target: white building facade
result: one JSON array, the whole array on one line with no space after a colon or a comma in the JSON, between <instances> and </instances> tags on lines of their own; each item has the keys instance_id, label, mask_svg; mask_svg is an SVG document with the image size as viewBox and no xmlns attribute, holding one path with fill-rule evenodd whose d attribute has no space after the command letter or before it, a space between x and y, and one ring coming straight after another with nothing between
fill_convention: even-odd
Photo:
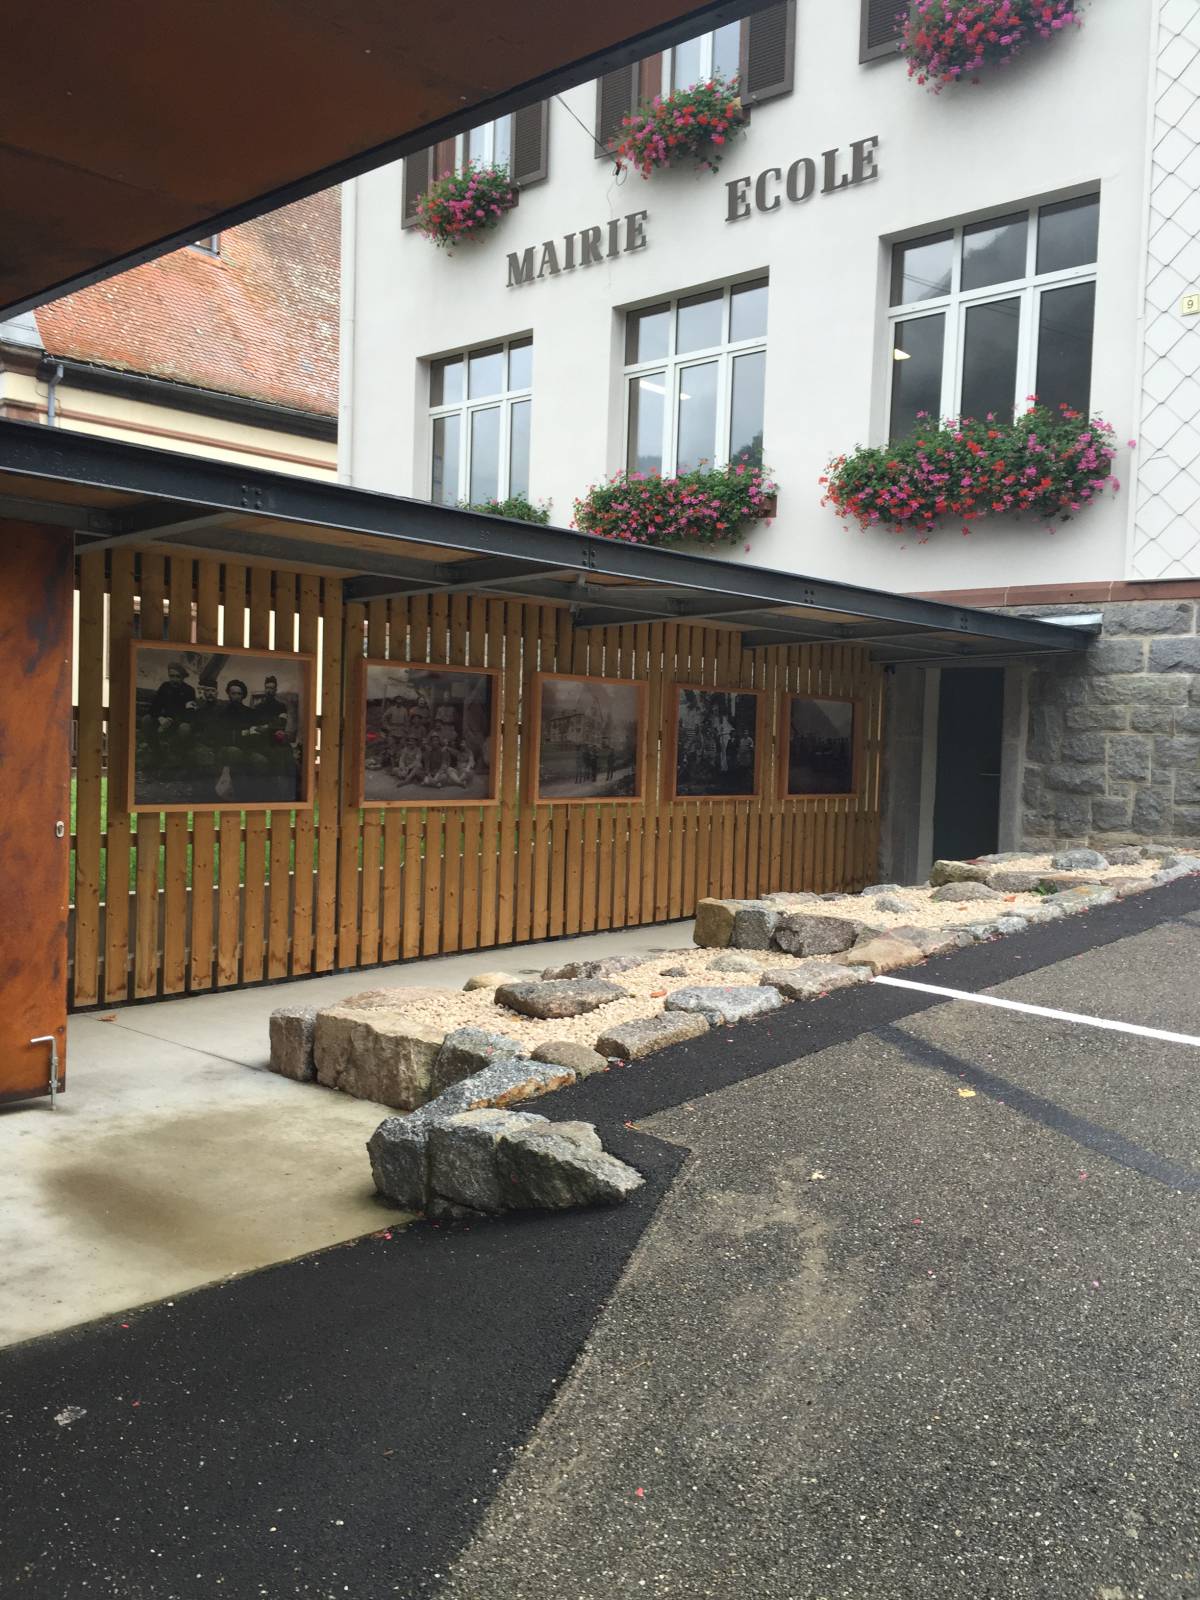
<instances>
[{"instance_id":1,"label":"white building facade","mask_svg":"<svg viewBox=\"0 0 1200 1600\"><path fill-rule=\"evenodd\" d=\"M345 205L341 474L360 486L454 502L525 492L565 526L587 486L627 467L669 474L703 462L762 458L779 484L777 517L745 531L728 558L905 592L1096 610L1130 648L1115 658L1130 695L1121 726L1091 726L1052 695L1054 749L1038 754L1039 676L1011 669L1003 686L1004 747L997 838L1181 838L1200 826L1199 732L1166 719L1140 730L1132 713L1162 637L1191 641L1170 672L1181 718L1191 708L1200 571L1200 318L1188 296L1200 291L1200 0L1127 0L1084 7L1083 26L1031 46L1010 66L937 95L917 86L887 38L892 5L790 0L687 45L441 150L350 184ZM993 515L964 530L949 519L926 541L850 526L821 503L820 477L831 457L910 429L917 413L1010 415L1033 394L1101 414L1117 429L1120 488L1051 533L1041 521ZM603 147L639 97L716 71L738 72L751 123L726 145L718 174L689 167L619 176ZM407 223L429 174L474 153L509 155L521 203L482 238L442 251ZM937 698L925 680L906 689L919 706L907 793L920 791L928 856L936 789ZM1090 791L1070 797L1050 769L1086 767ZM1155 741L1172 741L1182 769L1155 760ZM1096 737L1073 758L1059 745L1087 733ZM1143 608L1161 600L1178 608L1156 617Z\"/></svg>"}]
</instances>

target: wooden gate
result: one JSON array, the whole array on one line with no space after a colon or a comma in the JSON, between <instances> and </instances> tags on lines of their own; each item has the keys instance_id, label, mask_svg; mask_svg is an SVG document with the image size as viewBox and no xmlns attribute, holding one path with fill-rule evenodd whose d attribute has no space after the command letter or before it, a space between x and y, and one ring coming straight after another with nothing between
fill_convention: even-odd
<instances>
[{"instance_id":1,"label":"wooden gate","mask_svg":"<svg viewBox=\"0 0 1200 1600\"><path fill-rule=\"evenodd\" d=\"M340 577L118 548L79 557L77 778L72 850L73 953L71 1003L75 1008L224 987L690 916L703 895L751 896L779 889L854 889L872 880L878 850L883 676L859 646L783 646L742 650L740 633L699 625L655 623L575 631L566 607L458 593L344 605ZM314 812L123 814L108 805L109 756L114 774L127 747L130 639L312 651L320 663L319 759ZM361 656L495 667L502 673L498 806L359 810L342 745L349 715L346 663ZM533 674L540 670L645 680L648 700L645 798L637 802L528 804L520 771ZM765 690L758 795L742 800L667 800L659 774L675 683ZM862 752L853 797L780 799L776 778L780 707L788 691L859 699Z\"/></svg>"}]
</instances>

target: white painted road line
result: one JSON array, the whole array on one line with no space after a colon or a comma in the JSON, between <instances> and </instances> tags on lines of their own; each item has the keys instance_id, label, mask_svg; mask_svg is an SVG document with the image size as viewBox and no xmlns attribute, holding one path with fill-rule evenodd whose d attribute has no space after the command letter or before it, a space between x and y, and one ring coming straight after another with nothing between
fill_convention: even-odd
<instances>
[{"instance_id":1,"label":"white painted road line","mask_svg":"<svg viewBox=\"0 0 1200 1600\"><path fill-rule=\"evenodd\" d=\"M1105 1019L944 987L880 975L872 980L878 984L922 992L952 1000L959 1000L1102 1029L1200 1048L1200 1037Z\"/></svg>"}]
</instances>

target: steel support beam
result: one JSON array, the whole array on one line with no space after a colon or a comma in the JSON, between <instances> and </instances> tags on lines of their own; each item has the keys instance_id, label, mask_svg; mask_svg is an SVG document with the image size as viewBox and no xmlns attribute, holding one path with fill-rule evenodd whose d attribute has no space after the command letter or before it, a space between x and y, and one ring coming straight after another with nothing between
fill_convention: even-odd
<instances>
[{"instance_id":1,"label":"steel support beam","mask_svg":"<svg viewBox=\"0 0 1200 1600\"><path fill-rule=\"evenodd\" d=\"M510 589L517 594L524 594L523 580L562 570L557 566L497 557L481 557L463 562L426 564L427 581L400 588L385 577L364 576L348 580L345 591L347 600L366 601L392 598L398 596L471 591L489 588Z\"/></svg>"},{"instance_id":2,"label":"steel support beam","mask_svg":"<svg viewBox=\"0 0 1200 1600\"><path fill-rule=\"evenodd\" d=\"M165 513L161 503L155 501L148 512L113 519L113 525L121 530L101 537L89 537L77 546L80 551L106 550L119 546L167 541L228 525L234 518L230 512L215 512L198 507L188 514L176 507Z\"/></svg>"},{"instance_id":3,"label":"steel support beam","mask_svg":"<svg viewBox=\"0 0 1200 1600\"><path fill-rule=\"evenodd\" d=\"M160 500L162 524L178 539L181 520L192 524L191 542L232 538L222 547L248 554L258 535L210 524L196 532L196 517L226 515L243 523L255 516L297 524L293 540L262 535L263 551L282 561L327 565L356 574L398 578L402 584L430 583L427 565L417 574L411 556L386 554L386 540L430 546L440 554L456 551L579 577L586 590L561 582L548 591L546 578L505 579L526 593L600 604L597 588L586 582L600 575L719 610L728 619L736 601L744 611L814 610L844 618L844 624L949 634L991 644L996 650L1070 652L1084 648L1092 637L1086 629L1061 627L1036 619L1004 615L663 549L605 540L547 526L507 520L324 482L25 424L0 419L0 490L7 475L61 482L82 523L89 510L116 511L102 501L113 492L145 501ZM379 550L359 550L321 540L321 529L376 535ZM87 490L97 490L98 504L87 506ZM638 610L627 594L616 605ZM780 642L772 624L766 642Z\"/></svg>"}]
</instances>

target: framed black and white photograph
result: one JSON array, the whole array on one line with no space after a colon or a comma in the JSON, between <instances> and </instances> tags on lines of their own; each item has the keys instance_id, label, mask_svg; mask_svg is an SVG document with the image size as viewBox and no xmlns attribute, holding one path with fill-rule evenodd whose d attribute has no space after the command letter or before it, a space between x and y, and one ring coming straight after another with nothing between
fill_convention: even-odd
<instances>
[{"instance_id":1,"label":"framed black and white photograph","mask_svg":"<svg viewBox=\"0 0 1200 1600\"><path fill-rule=\"evenodd\" d=\"M724 799L749 797L757 794L761 696L758 691L733 691L694 686L677 686L673 729L667 730L671 735L671 758L667 769L673 799Z\"/></svg>"},{"instance_id":2,"label":"framed black and white photograph","mask_svg":"<svg viewBox=\"0 0 1200 1600\"><path fill-rule=\"evenodd\" d=\"M784 700L784 722L780 742L783 758L781 793L785 796L846 795L856 792L856 703L852 700L789 695Z\"/></svg>"},{"instance_id":3,"label":"framed black and white photograph","mask_svg":"<svg viewBox=\"0 0 1200 1600\"><path fill-rule=\"evenodd\" d=\"M498 675L494 669L436 666L368 659L361 664L359 805L445 806L486 805L496 800L498 692Z\"/></svg>"},{"instance_id":4,"label":"framed black and white photograph","mask_svg":"<svg viewBox=\"0 0 1200 1600\"><path fill-rule=\"evenodd\" d=\"M563 674L539 674L535 681L533 715L534 743L529 762L533 802L634 800L641 798L644 695L643 683Z\"/></svg>"},{"instance_id":5,"label":"framed black and white photograph","mask_svg":"<svg viewBox=\"0 0 1200 1600\"><path fill-rule=\"evenodd\" d=\"M236 810L311 806L314 729L314 664L311 656L261 650L187 646L158 642L133 641L130 680L130 741L127 788L129 811Z\"/></svg>"}]
</instances>

